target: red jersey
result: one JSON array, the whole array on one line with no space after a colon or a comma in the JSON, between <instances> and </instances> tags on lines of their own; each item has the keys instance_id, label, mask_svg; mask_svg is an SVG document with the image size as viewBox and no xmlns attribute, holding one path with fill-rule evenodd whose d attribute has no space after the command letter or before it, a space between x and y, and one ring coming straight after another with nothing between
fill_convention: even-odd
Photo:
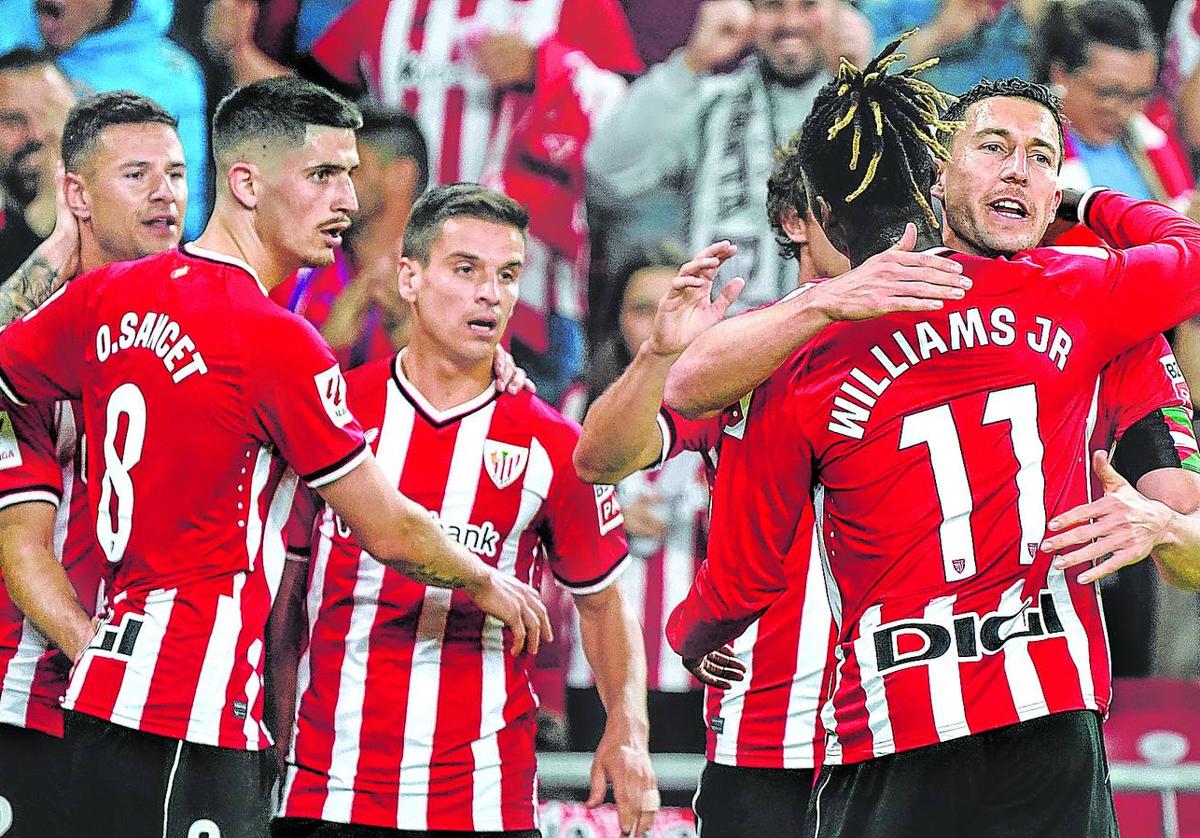
<instances>
[{"instance_id":1,"label":"red jersey","mask_svg":"<svg viewBox=\"0 0 1200 838\"><path fill-rule=\"evenodd\" d=\"M410 830L491 831L528 830L536 827L535 715L538 701L529 684L530 657L510 655L511 638L495 618L487 618L464 593L424 586L375 561L331 512L324 513L309 575L309 643L298 670L296 727L281 815ZM612 487L584 485L570 460L579 428L528 393L497 396L491 387L464 405L441 412L430 405L402 374L402 354L355 370L348 378L349 401L366 426L381 467L403 494L431 510L448 534L484 561L537 587L545 565L568 591L582 595L606 588L628 563L620 510Z\"/></svg>"},{"instance_id":2,"label":"red jersey","mask_svg":"<svg viewBox=\"0 0 1200 838\"><path fill-rule=\"evenodd\" d=\"M356 268L347 254L341 250L336 250L334 264L320 268L301 268L270 291L271 299L310 322L318 331L322 330L337 299L353 280ZM363 332L354 343L334 353L342 369L351 369L367 362L390 356L396 351L384 326L382 313L377 305L368 306Z\"/></svg>"},{"instance_id":3,"label":"red jersey","mask_svg":"<svg viewBox=\"0 0 1200 838\"><path fill-rule=\"evenodd\" d=\"M817 721L834 633L821 567L815 551L811 505L807 503L801 526L786 562L786 590L731 643L736 657L747 667L744 680L732 682L728 691L705 687L706 756L710 761L731 766L759 768L813 768L819 761L824 734ZM659 418L665 444L664 459L689 450L702 452L708 464L710 486L720 472L719 459L723 437L739 438L745 427L745 409L750 400L744 399L721 415L705 421L693 422L664 407ZM710 519L709 544L724 538L724 522L718 517Z\"/></svg>"},{"instance_id":4,"label":"red jersey","mask_svg":"<svg viewBox=\"0 0 1200 838\"><path fill-rule=\"evenodd\" d=\"M833 325L792 358L752 399L743 441L725 446L714 494L714 516L728 514L716 567L739 561L744 582L731 592L717 574L701 570L692 594L672 617L669 631L674 647L691 656L713 647L760 612L784 586L783 562L798 531L804 499L818 480L817 511L832 608L838 631L832 698L823 711L828 762L852 762L919 747L1053 713L1077 709L1106 710L1111 692L1104 631L1096 587L1074 584L1080 570L1055 571L1039 548L1047 519L1090 499L1088 440L1097 418L1100 373L1110 358L1200 310L1200 294L1176 279L1200 267L1200 227L1158 205L1103 191L1085 205L1093 228L1115 245L1158 242L1122 252L1098 248L1042 249L995 261L955 254L975 286L965 299L933 314L898 314L862 323ZM748 454L757 446L771 446L770 458Z\"/></svg>"},{"instance_id":5,"label":"red jersey","mask_svg":"<svg viewBox=\"0 0 1200 838\"><path fill-rule=\"evenodd\" d=\"M84 610L94 615L101 595L102 560L87 511L87 497L79 469L83 422L80 403L63 401L0 411L0 509L32 501L45 501L57 506L53 545ZM62 737L63 727L60 701L64 693L71 664L13 604L4 586L0 583L0 722Z\"/></svg>"},{"instance_id":6,"label":"red jersey","mask_svg":"<svg viewBox=\"0 0 1200 838\"><path fill-rule=\"evenodd\" d=\"M368 457L359 427L344 403L344 382L333 356L310 325L271 302L250 266L231 258L190 247L103 268L69 283L44 305L0 332L0 384L17 403L82 397L90 454L87 458L90 509L99 545L115 572L105 622L73 671L63 707L159 735L222 747L259 750L272 742L262 720L262 673L265 624L284 561L282 533L297 479L288 464L313 488L335 481Z\"/></svg>"}]
</instances>

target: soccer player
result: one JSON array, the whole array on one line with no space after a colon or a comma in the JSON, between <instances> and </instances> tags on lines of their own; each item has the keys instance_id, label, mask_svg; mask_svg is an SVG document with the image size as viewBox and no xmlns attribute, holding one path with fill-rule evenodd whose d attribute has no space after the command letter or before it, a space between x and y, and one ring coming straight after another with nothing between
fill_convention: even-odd
<instances>
[{"instance_id":1,"label":"soccer player","mask_svg":"<svg viewBox=\"0 0 1200 838\"><path fill-rule=\"evenodd\" d=\"M579 433L574 425L527 392L497 395L493 386L493 355L513 311L524 261L527 212L511 199L475 184L437 187L416 203L405 236L399 291L412 308L411 342L399 354L351 372L346 386L349 404L365 425L385 474L410 498L430 509L447 533L502 571L535 584L546 568L576 597L584 643L609 718L594 764L592 802L602 801L606 782L612 781L623 834L642 835L653 822L657 794L647 752L645 662L637 621L613 583L629 562L613 487L586 485L576 475L569 461ZM536 836L535 701L528 678L529 659L506 653L498 625L463 596L421 585L374 563L335 512L325 511L306 585L303 566L289 562L285 597L307 595L309 643L300 665L295 732L276 836L463 834Z\"/></svg>"},{"instance_id":2,"label":"soccer player","mask_svg":"<svg viewBox=\"0 0 1200 838\"><path fill-rule=\"evenodd\" d=\"M70 660L50 646L37 625L54 620L41 611L43 590L56 590L77 600L86 617L96 611L102 565L87 511L79 453L84 425L79 402L60 401L0 412L0 565L8 569L8 580L26 585L13 591L0 587L0 750L23 758L0 760L0 796L5 799L10 837L60 835L58 817L68 804L62 793L67 765L60 701L65 691ZM81 249L77 257L84 272L123 258L146 256L177 245L187 194L182 150L175 129L176 121L157 104L136 94L117 92L90 97L72 107L62 133L66 175L59 178L61 235L74 237ZM29 578L17 568L30 557L49 574Z\"/></svg>"},{"instance_id":3,"label":"soccer player","mask_svg":"<svg viewBox=\"0 0 1200 838\"><path fill-rule=\"evenodd\" d=\"M262 720L262 665L265 624L284 561L281 532L298 478L320 492L377 557L430 584L464 589L484 612L498 616L511 631L514 650L536 649L546 627L544 610L532 589L484 564L448 539L423 510L390 487L364 445L360 428L345 405L343 379L327 348L308 324L266 299L267 290L302 264L327 264L356 206L349 174L356 161L354 130L360 119L356 107L318 87L291 78L240 87L222 101L214 117L213 142L221 177L215 212L203 236L187 248L100 269L67 285L46 304L0 333L0 381L10 400L19 403L81 397L92 444L87 470L96 536L114 575L103 625L94 633L84 612L59 592L40 594L56 617L40 627L75 662L63 705L70 752L68 830L73 834L261 836L268 827L273 761L265 752L272 742Z\"/></svg>"},{"instance_id":4,"label":"soccer player","mask_svg":"<svg viewBox=\"0 0 1200 838\"><path fill-rule=\"evenodd\" d=\"M823 712L827 764L810 805L810 835L961 835L968 827L995 823L997 829L1019 834L1115 835L1098 716L1108 706L1109 679L1096 591L1051 565L1051 556L1040 550L1046 520L1088 496L1086 469L1075 466L1086 448L1099 372L1112 355L1193 312L1200 299L1166 279L1200 257L1200 228L1158 206L1099 193L1081 205L1090 225L1127 244L1165 242L1122 251L1020 253L1010 261L958 255L975 286L963 301L924 315L891 315L872 322L830 327L751 397L743 440L727 442L714 496L730 537L710 547L711 566L728 568L734 557L753 585L727 585L717 572L702 569L691 597L671 618L671 642L684 656L716 647L744 627L781 588L781 557L789 555L811 474L817 481L823 557L839 629L832 699ZM932 232L933 216L921 191L934 178L922 147L946 154L921 125L937 121L934 92L908 81L887 81L885 55L862 74L847 67L838 85L830 85L806 127L804 169L813 190L829 209L830 238L847 249L855 262L896 236L903 219L917 217ZM1056 107L1044 89L1012 81L982 100L967 100L947 171L970 168L975 190L955 182L959 201L1000 230L996 242L1020 250L1038 243L1060 199L1053 179L1062 152ZM1047 751L1073 756L1038 768L1037 755ZM771 455L746 468L750 451L769 445ZM1128 313L1119 324L1103 315L1108 307ZM1137 304L1148 290L1159 309ZM867 168L844 175L852 158ZM969 768L986 765L987 784ZM751 514L736 508L754 496Z\"/></svg>"},{"instance_id":5,"label":"soccer player","mask_svg":"<svg viewBox=\"0 0 1200 838\"><path fill-rule=\"evenodd\" d=\"M705 711L708 759L695 803L700 829L730 837L797 834L803 827L806 801L822 739L816 717L832 627L819 564L810 562L811 540L797 539L786 592L726 651L684 662L708 689ZM683 267L657 311L650 336L624 374L590 407L574 458L582 477L594 482L616 482L637 469L654 466L684 450L700 451L708 465L710 485L717 471L723 436L741 432L740 404L703 421L691 421L661 404L665 381L672 364L694 339L718 324L741 281L727 283L716 300L709 299L712 282L734 248L725 241L704 249ZM771 307L787 314L773 328L784 328L806 340L817 333L823 322L930 305L961 296L964 288L958 263L936 255L910 253L915 237L848 272L849 262L828 243L817 226L802 223L809 213L796 142L780 155L768 184L767 212L783 256L796 259L796 285L804 286L820 275L841 275L802 294L795 293ZM733 320L778 314L761 309ZM738 354L759 354L742 345ZM746 359L750 367L763 361ZM719 524L710 537L719 538Z\"/></svg>"}]
</instances>

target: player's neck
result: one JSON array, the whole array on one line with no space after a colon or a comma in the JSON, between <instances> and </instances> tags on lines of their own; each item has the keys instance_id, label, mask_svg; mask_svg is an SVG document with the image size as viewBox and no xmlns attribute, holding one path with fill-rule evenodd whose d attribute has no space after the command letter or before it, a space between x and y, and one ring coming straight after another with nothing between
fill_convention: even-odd
<instances>
[{"instance_id":1,"label":"player's neck","mask_svg":"<svg viewBox=\"0 0 1200 838\"><path fill-rule=\"evenodd\" d=\"M104 251L90 230L85 227L80 231L80 273L86 273L120 260Z\"/></svg>"},{"instance_id":2,"label":"player's neck","mask_svg":"<svg viewBox=\"0 0 1200 838\"><path fill-rule=\"evenodd\" d=\"M251 216L225 212L220 205L221 198L218 198L218 205L202 234L194 242L196 247L240 260L251 267L264 287L270 291L303 265L293 260L282 261L266 248L256 231Z\"/></svg>"},{"instance_id":3,"label":"player's neck","mask_svg":"<svg viewBox=\"0 0 1200 838\"><path fill-rule=\"evenodd\" d=\"M493 385L492 359L468 362L449 357L438 349L433 341L413 330L409 343L401 355L401 368L406 378L430 404L439 410L447 410L470 401Z\"/></svg>"}]
</instances>

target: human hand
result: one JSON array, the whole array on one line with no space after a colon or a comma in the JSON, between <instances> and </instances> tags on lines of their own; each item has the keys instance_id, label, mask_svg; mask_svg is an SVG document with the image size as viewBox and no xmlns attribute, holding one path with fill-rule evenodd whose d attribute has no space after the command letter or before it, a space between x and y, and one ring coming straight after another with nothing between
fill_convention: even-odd
<instances>
[{"instance_id":1,"label":"human hand","mask_svg":"<svg viewBox=\"0 0 1200 838\"><path fill-rule=\"evenodd\" d=\"M685 66L694 73L704 73L737 57L749 46L752 35L752 27L755 11L752 3L747 0L705 0L700 6L688 41L684 48L683 59Z\"/></svg>"},{"instance_id":2,"label":"human hand","mask_svg":"<svg viewBox=\"0 0 1200 838\"><path fill-rule=\"evenodd\" d=\"M591 771L591 790L585 806L591 810L604 802L607 786L611 784L616 805L621 836L642 836L651 829L660 804L655 775L644 738L627 733L622 725L610 723L606 728L596 752Z\"/></svg>"},{"instance_id":3,"label":"human hand","mask_svg":"<svg viewBox=\"0 0 1200 838\"><path fill-rule=\"evenodd\" d=\"M711 299L711 289L721 265L737 253L737 247L726 240L707 246L681 267L668 292L658 305L652 330L647 341L647 349L658 356L678 356L702 333L723 318L729 306L739 295L745 284L742 278L735 278L723 286L716 299Z\"/></svg>"},{"instance_id":4,"label":"human hand","mask_svg":"<svg viewBox=\"0 0 1200 838\"><path fill-rule=\"evenodd\" d=\"M1101 562L1080 575L1078 581L1084 584L1095 582L1128 565L1141 561L1159 545L1167 543L1169 526L1174 513L1163 504L1145 497L1116 472L1103 451L1093 453L1093 469L1103 483L1105 494L1098 500L1078 506L1056 517L1047 524L1047 529L1058 534L1044 540L1040 546L1043 551L1057 554L1052 565L1057 569L1062 570L1085 563ZM1062 549L1078 547L1065 553Z\"/></svg>"},{"instance_id":5,"label":"human hand","mask_svg":"<svg viewBox=\"0 0 1200 838\"><path fill-rule=\"evenodd\" d=\"M526 388L531 393L537 393L537 387L529 378L525 370L516 364L511 354L502 347L498 345L495 352L493 365L494 385L497 392L516 395Z\"/></svg>"},{"instance_id":6,"label":"human hand","mask_svg":"<svg viewBox=\"0 0 1200 838\"><path fill-rule=\"evenodd\" d=\"M985 0L943 0L937 13L928 25L939 47L965 38L981 26L993 20L1004 4Z\"/></svg>"},{"instance_id":7,"label":"human hand","mask_svg":"<svg viewBox=\"0 0 1200 838\"><path fill-rule=\"evenodd\" d=\"M228 60L230 54L253 43L254 35L258 20L259 6L255 0L212 0L205 10L205 16L202 34L203 42L211 55L220 60Z\"/></svg>"},{"instance_id":8,"label":"human hand","mask_svg":"<svg viewBox=\"0 0 1200 838\"><path fill-rule=\"evenodd\" d=\"M474 59L479 69L497 89L532 83L535 77L536 51L518 32L487 32L474 42Z\"/></svg>"},{"instance_id":9,"label":"human hand","mask_svg":"<svg viewBox=\"0 0 1200 838\"><path fill-rule=\"evenodd\" d=\"M933 311L943 308L944 301L961 299L973 282L962 274L962 267L956 261L929 253L912 252L916 242L916 227L910 223L899 241L891 248L866 260L859 266L837 277L821 282L808 291L810 301L831 321L850 321L865 320L900 311Z\"/></svg>"},{"instance_id":10,"label":"human hand","mask_svg":"<svg viewBox=\"0 0 1200 838\"><path fill-rule=\"evenodd\" d=\"M513 643L510 651L515 656L527 651L531 654L536 654L543 640L550 642L554 638L547 611L536 590L512 576L490 567L478 587L466 590L478 607L487 614L500 620L513 633Z\"/></svg>"},{"instance_id":11,"label":"human hand","mask_svg":"<svg viewBox=\"0 0 1200 838\"><path fill-rule=\"evenodd\" d=\"M722 690L727 690L732 686L731 682L745 680L746 665L736 657L731 646L726 645L719 649L699 658L682 658L683 666L705 685Z\"/></svg>"},{"instance_id":12,"label":"human hand","mask_svg":"<svg viewBox=\"0 0 1200 838\"><path fill-rule=\"evenodd\" d=\"M640 495L628 504L622 503L622 512L626 534L631 538L644 538L659 541L665 537L667 528L665 520L659 512L659 498L652 493L648 492Z\"/></svg>"}]
</instances>

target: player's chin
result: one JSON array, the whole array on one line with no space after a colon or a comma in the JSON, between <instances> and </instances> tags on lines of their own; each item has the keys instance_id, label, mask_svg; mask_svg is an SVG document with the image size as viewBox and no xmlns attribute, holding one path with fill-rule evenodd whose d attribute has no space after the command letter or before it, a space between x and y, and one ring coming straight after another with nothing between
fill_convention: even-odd
<instances>
[{"instance_id":1,"label":"player's chin","mask_svg":"<svg viewBox=\"0 0 1200 838\"><path fill-rule=\"evenodd\" d=\"M312 247L305 255L303 261L306 266L311 267L327 267L333 264L335 260L335 252L333 248L324 246Z\"/></svg>"}]
</instances>

